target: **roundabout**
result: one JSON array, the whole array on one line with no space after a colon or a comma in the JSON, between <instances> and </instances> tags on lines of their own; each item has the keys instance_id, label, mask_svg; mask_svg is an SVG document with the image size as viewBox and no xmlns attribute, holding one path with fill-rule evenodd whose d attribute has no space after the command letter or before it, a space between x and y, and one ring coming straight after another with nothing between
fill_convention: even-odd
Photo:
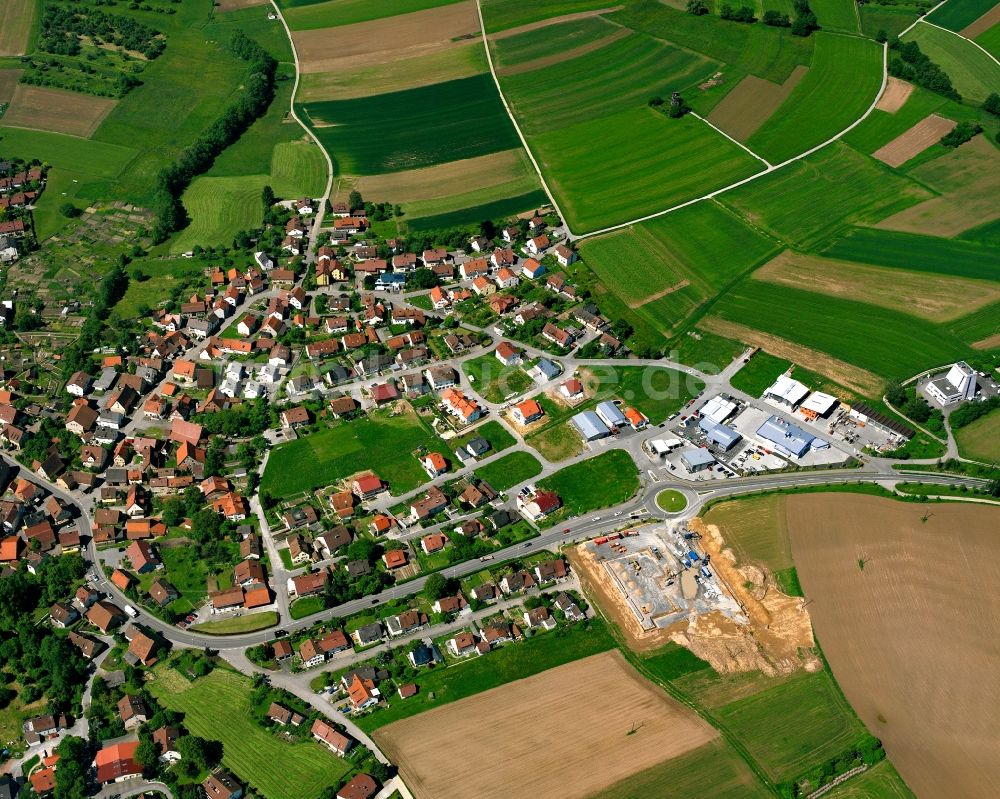
<instances>
[{"instance_id":1,"label":"roundabout","mask_svg":"<svg viewBox=\"0 0 1000 799\"><path fill-rule=\"evenodd\" d=\"M684 511L688 505L688 500L684 493L675 489L666 489L659 492L656 496L655 501L658 508L662 511L668 514L675 514Z\"/></svg>"}]
</instances>

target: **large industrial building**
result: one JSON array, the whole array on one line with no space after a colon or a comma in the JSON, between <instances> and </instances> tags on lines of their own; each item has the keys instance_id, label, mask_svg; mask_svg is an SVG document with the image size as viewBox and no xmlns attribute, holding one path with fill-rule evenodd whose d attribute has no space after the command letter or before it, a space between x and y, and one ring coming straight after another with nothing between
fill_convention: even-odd
<instances>
[{"instance_id":1,"label":"large industrial building","mask_svg":"<svg viewBox=\"0 0 1000 799\"><path fill-rule=\"evenodd\" d=\"M583 438L587 442L607 437L610 433L609 429L598 415L593 411L584 411L572 417L571 422Z\"/></svg>"},{"instance_id":2,"label":"large industrial building","mask_svg":"<svg viewBox=\"0 0 1000 799\"><path fill-rule=\"evenodd\" d=\"M779 453L788 457L801 458L811 447L817 449L824 449L829 447L828 442L818 438L806 431L776 416L770 416L757 430L756 434L760 439L773 445Z\"/></svg>"},{"instance_id":3,"label":"large industrial building","mask_svg":"<svg viewBox=\"0 0 1000 799\"><path fill-rule=\"evenodd\" d=\"M805 398L809 393L809 388L785 374L780 374L774 384L763 393L763 399L793 411Z\"/></svg>"},{"instance_id":4,"label":"large industrial building","mask_svg":"<svg viewBox=\"0 0 1000 799\"><path fill-rule=\"evenodd\" d=\"M718 423L709 418L702 418L699 423L699 427L705 433L708 440L725 451L732 449L742 438L741 434L732 428L728 426Z\"/></svg>"}]
</instances>

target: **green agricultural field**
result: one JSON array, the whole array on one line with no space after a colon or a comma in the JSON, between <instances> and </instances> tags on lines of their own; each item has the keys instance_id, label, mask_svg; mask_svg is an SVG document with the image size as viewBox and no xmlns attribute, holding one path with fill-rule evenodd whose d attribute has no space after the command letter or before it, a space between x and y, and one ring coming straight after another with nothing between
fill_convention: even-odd
<instances>
[{"instance_id":1,"label":"green agricultural field","mask_svg":"<svg viewBox=\"0 0 1000 799\"><path fill-rule=\"evenodd\" d=\"M310 141L296 140L276 144L272 155L270 174L271 186L278 196L291 197L302 195L315 198L321 196L326 184L327 165L320 148Z\"/></svg>"},{"instance_id":2,"label":"green agricultural field","mask_svg":"<svg viewBox=\"0 0 1000 799\"><path fill-rule=\"evenodd\" d=\"M415 416L408 414L391 417L386 414L378 414L371 417L343 423L277 446L272 450L261 483L261 490L270 492L274 496L286 496L328 485L361 471L372 470L387 484L393 494L401 494L416 488L426 480L426 473L413 453L420 445L447 454L447 449L440 440L425 431Z\"/></svg>"},{"instance_id":3,"label":"green agricultural field","mask_svg":"<svg viewBox=\"0 0 1000 799\"><path fill-rule=\"evenodd\" d=\"M870 154L899 136L932 113L940 112L942 108L949 105L949 101L940 95L916 86L903 106L893 114L877 109L856 128L848 133L843 140L860 151Z\"/></svg>"},{"instance_id":4,"label":"green agricultural field","mask_svg":"<svg viewBox=\"0 0 1000 799\"><path fill-rule=\"evenodd\" d=\"M327 150L335 157L339 172L358 175L400 171L516 148L519 142L489 75L478 75L424 87L354 99L305 103L301 108Z\"/></svg>"},{"instance_id":5,"label":"green agricultural field","mask_svg":"<svg viewBox=\"0 0 1000 799\"><path fill-rule=\"evenodd\" d=\"M1000 24L996 24L976 38L975 41L997 59L1000 60Z\"/></svg>"},{"instance_id":6,"label":"green agricultural field","mask_svg":"<svg viewBox=\"0 0 1000 799\"><path fill-rule=\"evenodd\" d=\"M816 349L890 379L903 379L930 366L972 356L969 347L955 335L945 329L896 311L777 285L747 280L722 297L713 309L714 313L724 318ZM781 313L774 312L780 306Z\"/></svg>"},{"instance_id":7,"label":"green agricultural field","mask_svg":"<svg viewBox=\"0 0 1000 799\"><path fill-rule=\"evenodd\" d=\"M714 60L728 64L737 75L748 73L781 84L787 79L797 64L810 65L815 37L795 37L786 29L773 28L759 24L745 25L727 22L714 15L696 16L667 6L657 0L637 0L626 4L623 10L608 15L609 20L706 56Z\"/></svg>"},{"instance_id":8,"label":"green agricultural field","mask_svg":"<svg viewBox=\"0 0 1000 799\"><path fill-rule=\"evenodd\" d=\"M288 0L279 0L286 21L292 30L306 30L342 26L409 13L451 4L461 0L395 0L391 3L374 3L368 0Z\"/></svg>"},{"instance_id":9,"label":"green agricultural field","mask_svg":"<svg viewBox=\"0 0 1000 799\"><path fill-rule=\"evenodd\" d=\"M995 464L1000 462L1000 410L995 410L954 432L962 455L969 458Z\"/></svg>"},{"instance_id":10,"label":"green agricultural field","mask_svg":"<svg viewBox=\"0 0 1000 799\"><path fill-rule=\"evenodd\" d=\"M533 385L533 381L520 366L504 366L492 352L463 362L461 368L477 392L489 402L501 402L508 396L524 393Z\"/></svg>"},{"instance_id":11,"label":"green agricultural field","mask_svg":"<svg viewBox=\"0 0 1000 799\"><path fill-rule=\"evenodd\" d=\"M481 479L489 483L495 490L503 492L516 485L537 476L543 470L540 462L528 452L518 451L505 456L497 460L476 469L475 473Z\"/></svg>"},{"instance_id":12,"label":"green agricultural field","mask_svg":"<svg viewBox=\"0 0 1000 799\"><path fill-rule=\"evenodd\" d=\"M994 280L1000 280L1000 247L973 242L866 228L853 228L823 251L823 255L833 258L908 270L926 272L958 277Z\"/></svg>"},{"instance_id":13,"label":"green agricultural field","mask_svg":"<svg viewBox=\"0 0 1000 799\"><path fill-rule=\"evenodd\" d=\"M697 378L674 370L662 367L588 366L584 370L585 382L594 393L593 399L600 401L610 398L618 398L628 405L633 406L645 415L653 425L659 424L672 414L684 407L689 400L704 389L704 384Z\"/></svg>"},{"instance_id":14,"label":"green agricultural field","mask_svg":"<svg viewBox=\"0 0 1000 799\"><path fill-rule=\"evenodd\" d=\"M712 799L763 799L772 795L755 777L746 764L723 740L719 739L678 757L669 759L658 765L634 775L588 798L594 799L676 799L705 795L706 787L710 786Z\"/></svg>"},{"instance_id":15,"label":"green agricultural field","mask_svg":"<svg viewBox=\"0 0 1000 799\"><path fill-rule=\"evenodd\" d=\"M897 37L904 30L912 24L924 10L913 5L905 6L887 6L872 4L865 4L858 7L862 22L862 31L864 35L873 38L882 30L890 37Z\"/></svg>"},{"instance_id":16,"label":"green agricultural field","mask_svg":"<svg viewBox=\"0 0 1000 799\"><path fill-rule=\"evenodd\" d=\"M260 200L263 187L269 183L269 175L250 175L241 177L197 177L182 196L182 201L191 220L190 224L173 238L170 244L170 252L176 254L187 252L197 245L229 245L238 231L260 227L263 216L263 207Z\"/></svg>"},{"instance_id":17,"label":"green agricultural field","mask_svg":"<svg viewBox=\"0 0 1000 799\"><path fill-rule=\"evenodd\" d=\"M566 15L602 9L614 6L605 0L537 0L527 3L516 0L482 0L482 13L487 32L492 33Z\"/></svg>"},{"instance_id":18,"label":"green agricultural field","mask_svg":"<svg viewBox=\"0 0 1000 799\"><path fill-rule=\"evenodd\" d=\"M964 100L979 104L1000 85L1000 65L965 39L947 31L925 24L919 24L905 36L907 41L916 41L922 50L948 74L955 88Z\"/></svg>"},{"instance_id":19,"label":"green agricultural field","mask_svg":"<svg viewBox=\"0 0 1000 799\"><path fill-rule=\"evenodd\" d=\"M842 785L835 788L826 794L827 799L915 799L915 796L892 764L885 759L862 774L852 778Z\"/></svg>"},{"instance_id":20,"label":"green agricultural field","mask_svg":"<svg viewBox=\"0 0 1000 799\"><path fill-rule=\"evenodd\" d=\"M624 450L608 450L596 456L574 463L538 482L538 488L556 492L563 500L563 507L543 522L546 526L570 516L577 516L622 503L635 494L639 487L638 471L630 456Z\"/></svg>"},{"instance_id":21,"label":"green agricultural field","mask_svg":"<svg viewBox=\"0 0 1000 799\"><path fill-rule=\"evenodd\" d=\"M571 226L576 232L590 231L668 208L676 204L702 195L759 171L760 163L699 120L690 116L675 121L650 108L636 108L626 112L538 135L531 143Z\"/></svg>"},{"instance_id":22,"label":"green agricultural field","mask_svg":"<svg viewBox=\"0 0 1000 799\"><path fill-rule=\"evenodd\" d=\"M860 32L860 19L856 3L852 0L811 0L810 6L816 15L821 28L825 30L841 30L856 33Z\"/></svg>"},{"instance_id":23,"label":"green agricultural field","mask_svg":"<svg viewBox=\"0 0 1000 799\"><path fill-rule=\"evenodd\" d=\"M254 723L250 711L251 680L228 670L219 668L192 683L174 669L164 666L156 670L156 679L148 684L149 690L164 707L184 713L184 725L192 733L211 740L221 741L223 746L223 764L245 783L251 784L268 799L318 799L330 785L337 785L351 770L350 761L338 757L311 739L295 744L289 743ZM273 768L280 762L281 769Z\"/></svg>"},{"instance_id":24,"label":"green agricultural field","mask_svg":"<svg viewBox=\"0 0 1000 799\"><path fill-rule=\"evenodd\" d=\"M526 136L564 127L617 113L640 108L653 96L669 97L672 91L684 91L705 80L719 69L718 63L639 34L634 34L581 56L537 70L501 78L503 90ZM608 86L615 86L615 91L608 91Z\"/></svg>"},{"instance_id":25,"label":"green agricultural field","mask_svg":"<svg viewBox=\"0 0 1000 799\"><path fill-rule=\"evenodd\" d=\"M984 339L991 338L1000 332L998 325L998 319L1000 319L1000 303L994 303L984 307L948 324L948 330L965 342L974 343ZM998 348L994 344L992 349Z\"/></svg>"},{"instance_id":26,"label":"green agricultural field","mask_svg":"<svg viewBox=\"0 0 1000 799\"><path fill-rule=\"evenodd\" d=\"M873 223L932 196L928 190L841 143L837 143L795 164L720 196L719 199L776 236L803 249L810 249L822 242L832 240L842 226Z\"/></svg>"},{"instance_id":27,"label":"green agricultural field","mask_svg":"<svg viewBox=\"0 0 1000 799\"><path fill-rule=\"evenodd\" d=\"M761 563L774 574L793 567L792 553L785 512L785 496L778 494L765 494L721 502L712 506L704 516L706 522L719 527L727 546L733 549L739 563Z\"/></svg>"},{"instance_id":28,"label":"green agricultural field","mask_svg":"<svg viewBox=\"0 0 1000 799\"><path fill-rule=\"evenodd\" d=\"M522 33L493 40L492 45L495 65L499 69L525 63L541 57L546 57L596 42L620 30L600 17L585 17L530 30Z\"/></svg>"},{"instance_id":29,"label":"green agricultural field","mask_svg":"<svg viewBox=\"0 0 1000 799\"><path fill-rule=\"evenodd\" d=\"M504 185L478 190L470 195L459 195L437 202L454 206L454 210L437 213L428 213L426 209L431 204L423 202L404 204L404 221L408 228L415 231L444 229L470 225L478 226L485 219L500 221L548 204L548 197L540 187L505 197L507 190ZM472 197L483 199L487 197L500 197L485 202L462 205L461 197ZM536 184L537 180L530 177L516 181Z\"/></svg>"},{"instance_id":30,"label":"green agricultural field","mask_svg":"<svg viewBox=\"0 0 1000 799\"><path fill-rule=\"evenodd\" d=\"M786 371L791 366L791 362L774 356L764 351L758 351L732 378L730 382L733 387L754 397L760 397L766 389L772 385L777 377Z\"/></svg>"},{"instance_id":31,"label":"green agricultural field","mask_svg":"<svg viewBox=\"0 0 1000 799\"><path fill-rule=\"evenodd\" d=\"M865 729L843 697L828 671L824 670L813 674L801 674L790 677L764 690L726 705L716 711L716 715L728 731L738 739L772 780L777 782L798 777L827 759L844 751L865 733Z\"/></svg>"},{"instance_id":32,"label":"green agricultural field","mask_svg":"<svg viewBox=\"0 0 1000 799\"><path fill-rule=\"evenodd\" d=\"M927 20L937 25L953 31L960 31L990 10L996 4L994 0L949 0L927 16Z\"/></svg>"},{"instance_id":33,"label":"green agricultural field","mask_svg":"<svg viewBox=\"0 0 1000 799\"><path fill-rule=\"evenodd\" d=\"M867 110L875 98L881 85L883 55L881 46L864 39L821 32L814 33L815 47L810 68L785 101L747 141L747 147L775 163L779 163L827 140L846 128Z\"/></svg>"},{"instance_id":34,"label":"green agricultural field","mask_svg":"<svg viewBox=\"0 0 1000 799\"><path fill-rule=\"evenodd\" d=\"M393 722L561 665L614 648L615 642L602 620L595 618L583 623L560 627L552 632L536 635L527 640L499 648L488 655L464 661L452 667L420 671L414 680L419 688L418 694L404 702L393 701L388 708L359 717L356 722L361 729L370 732Z\"/></svg>"}]
</instances>

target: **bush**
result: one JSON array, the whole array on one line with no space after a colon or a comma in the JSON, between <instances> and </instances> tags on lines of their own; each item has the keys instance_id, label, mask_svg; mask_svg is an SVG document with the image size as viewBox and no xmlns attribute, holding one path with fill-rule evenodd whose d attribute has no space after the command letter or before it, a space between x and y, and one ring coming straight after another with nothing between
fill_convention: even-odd
<instances>
[{"instance_id":1,"label":"bush","mask_svg":"<svg viewBox=\"0 0 1000 799\"><path fill-rule=\"evenodd\" d=\"M956 148L972 139L977 135L983 131L982 127L977 123L965 121L959 123L948 133L943 136L940 140L940 144L949 148Z\"/></svg>"},{"instance_id":2,"label":"bush","mask_svg":"<svg viewBox=\"0 0 1000 799\"><path fill-rule=\"evenodd\" d=\"M750 24L756 21L755 12L754 8L746 5L735 8L727 4L723 4L720 9L720 17L724 20Z\"/></svg>"},{"instance_id":3,"label":"bush","mask_svg":"<svg viewBox=\"0 0 1000 799\"><path fill-rule=\"evenodd\" d=\"M984 110L993 115L1000 116L1000 94L993 92L987 97L982 106Z\"/></svg>"},{"instance_id":4,"label":"bush","mask_svg":"<svg viewBox=\"0 0 1000 799\"><path fill-rule=\"evenodd\" d=\"M687 8L687 12L697 16L705 15L709 13L709 9L706 0L688 0L686 7Z\"/></svg>"},{"instance_id":5,"label":"bush","mask_svg":"<svg viewBox=\"0 0 1000 799\"><path fill-rule=\"evenodd\" d=\"M78 208L73 204L68 202L60 205L59 209L59 213L63 216L70 219L79 217L82 213L82 209Z\"/></svg>"},{"instance_id":6,"label":"bush","mask_svg":"<svg viewBox=\"0 0 1000 799\"><path fill-rule=\"evenodd\" d=\"M765 12L762 19L763 23L766 25L774 27L784 27L786 28L791 26L790 18L786 15L772 9Z\"/></svg>"}]
</instances>

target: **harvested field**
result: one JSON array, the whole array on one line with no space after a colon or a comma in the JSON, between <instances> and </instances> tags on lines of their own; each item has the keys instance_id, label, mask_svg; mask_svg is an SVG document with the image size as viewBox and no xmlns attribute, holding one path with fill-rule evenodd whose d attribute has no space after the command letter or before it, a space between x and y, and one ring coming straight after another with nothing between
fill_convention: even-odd
<instances>
[{"instance_id":1,"label":"harvested field","mask_svg":"<svg viewBox=\"0 0 1000 799\"><path fill-rule=\"evenodd\" d=\"M9 102L14 95L21 75L23 74L23 70L17 69L0 69L0 103Z\"/></svg>"},{"instance_id":2,"label":"harvested field","mask_svg":"<svg viewBox=\"0 0 1000 799\"><path fill-rule=\"evenodd\" d=\"M625 28L621 28L602 39L584 44L572 49L547 55L511 66L498 69L498 76L509 76L531 71L544 69L553 65L585 55L631 35L631 31Z\"/></svg>"},{"instance_id":3,"label":"harvested field","mask_svg":"<svg viewBox=\"0 0 1000 799\"><path fill-rule=\"evenodd\" d=\"M751 75L744 77L736 87L724 97L708 116L708 120L738 140L745 141L761 126L788 97L795 87L808 71L808 67L799 64L783 83L779 84Z\"/></svg>"},{"instance_id":4,"label":"harvested field","mask_svg":"<svg viewBox=\"0 0 1000 799\"><path fill-rule=\"evenodd\" d=\"M873 373L835 358L829 355L780 337L757 330L750 327L715 316L709 316L701 321L701 326L710 332L756 346L772 354L800 364L829 378L838 384L862 396L879 396L886 382Z\"/></svg>"},{"instance_id":5,"label":"harvested field","mask_svg":"<svg viewBox=\"0 0 1000 799\"><path fill-rule=\"evenodd\" d=\"M899 167L931 146L938 143L942 137L953 129L958 124L953 120L944 118L936 114L931 114L902 134L874 152L873 157L892 167Z\"/></svg>"},{"instance_id":6,"label":"harvested field","mask_svg":"<svg viewBox=\"0 0 1000 799\"><path fill-rule=\"evenodd\" d=\"M479 799L558 796L562 799L583 799L634 774L695 749L715 739L719 733L694 714L638 675L616 650L564 665L384 727L374 733L376 740L390 758L399 765L402 776L419 799L464 799L473 795ZM592 739L597 729L604 744L613 746L614 755L602 758L600 768L594 768L594 749L582 743ZM489 719L489 735L478 734L485 719Z\"/></svg>"},{"instance_id":7,"label":"harvested field","mask_svg":"<svg viewBox=\"0 0 1000 799\"><path fill-rule=\"evenodd\" d=\"M930 199L888 217L877 224L878 228L945 237L951 237L1000 217L1000 208L995 200L1000 188L1000 152L982 136L978 136L957 149L912 170L912 177L941 192L941 196Z\"/></svg>"},{"instance_id":8,"label":"harvested field","mask_svg":"<svg viewBox=\"0 0 1000 799\"><path fill-rule=\"evenodd\" d=\"M967 38L972 39L987 31L995 25L1000 24L1000 2L991 9L961 30L960 34Z\"/></svg>"},{"instance_id":9,"label":"harvested field","mask_svg":"<svg viewBox=\"0 0 1000 799\"><path fill-rule=\"evenodd\" d=\"M863 296L872 304L912 314L936 323L951 321L989 304L1000 301L1000 285L996 281L959 278L918 271L909 272L904 270L829 259L785 250L753 274L753 279L780 284L828 295L852 299Z\"/></svg>"},{"instance_id":10,"label":"harvested field","mask_svg":"<svg viewBox=\"0 0 1000 799\"><path fill-rule=\"evenodd\" d=\"M972 343L972 348L979 350L987 350L1000 348L1000 334L994 335Z\"/></svg>"},{"instance_id":11,"label":"harvested field","mask_svg":"<svg viewBox=\"0 0 1000 799\"><path fill-rule=\"evenodd\" d=\"M463 46L464 42L456 41L479 33L479 25L475 2L465 1L402 15L337 27L292 32L303 73L324 72L355 71L360 67L384 64L391 61L411 58L449 48Z\"/></svg>"},{"instance_id":12,"label":"harvested field","mask_svg":"<svg viewBox=\"0 0 1000 799\"><path fill-rule=\"evenodd\" d=\"M403 203L423 201L449 197L466 192L471 187L487 187L507 182L516 177L531 177L528 159L522 149L518 148L402 172L358 177L354 179L355 186L367 199Z\"/></svg>"},{"instance_id":13,"label":"harvested field","mask_svg":"<svg viewBox=\"0 0 1000 799\"><path fill-rule=\"evenodd\" d=\"M1000 717L994 711L1000 699L1000 598L997 593L1000 508L958 503L920 505L861 495L809 494L788 497L786 509L794 556L817 634L827 659L846 697L874 735L880 737L892 762L915 793L923 797L995 797L1000 778Z\"/></svg>"},{"instance_id":14,"label":"harvested field","mask_svg":"<svg viewBox=\"0 0 1000 799\"><path fill-rule=\"evenodd\" d=\"M34 0L0 0L0 56L12 56L25 54L32 27L37 4Z\"/></svg>"},{"instance_id":15,"label":"harvested field","mask_svg":"<svg viewBox=\"0 0 1000 799\"><path fill-rule=\"evenodd\" d=\"M95 132L101 123L117 104L117 100L52 89L35 87L19 84L16 88L9 107L3 118L4 125L42 130L88 138Z\"/></svg>"},{"instance_id":16,"label":"harvested field","mask_svg":"<svg viewBox=\"0 0 1000 799\"><path fill-rule=\"evenodd\" d=\"M469 39L449 47L413 57L384 62L349 71L310 73L303 75L296 98L297 102L305 103L315 101L345 99L397 91L470 76L486 71L486 57L479 39Z\"/></svg>"},{"instance_id":17,"label":"harvested field","mask_svg":"<svg viewBox=\"0 0 1000 799\"><path fill-rule=\"evenodd\" d=\"M896 77L888 76L887 81L886 88L882 96L879 100L875 107L878 110L894 114L903 106L913 90L913 85Z\"/></svg>"}]
</instances>

